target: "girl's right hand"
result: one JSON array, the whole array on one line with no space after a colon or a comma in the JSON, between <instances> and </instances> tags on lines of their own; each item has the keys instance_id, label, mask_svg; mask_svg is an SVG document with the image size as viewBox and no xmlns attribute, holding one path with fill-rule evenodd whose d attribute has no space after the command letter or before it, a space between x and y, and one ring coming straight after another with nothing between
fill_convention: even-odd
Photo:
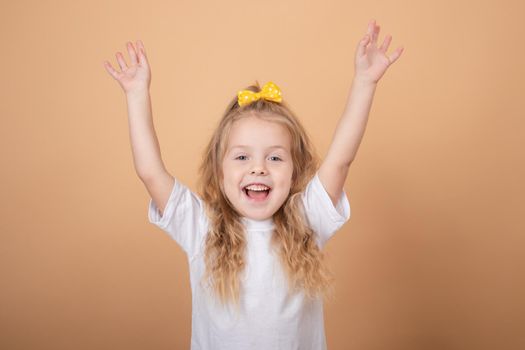
<instances>
[{"instance_id":1,"label":"girl's right hand","mask_svg":"<svg viewBox=\"0 0 525 350\"><path fill-rule=\"evenodd\" d=\"M137 42L137 51L131 42L127 42L127 49L130 57L131 65L128 67L121 52L116 52L116 57L121 70L122 71L116 71L108 61L104 61L104 65L109 74L116 80L118 81L126 94L142 90L148 90L151 82L151 76L150 69L143 44L139 39Z\"/></svg>"}]
</instances>

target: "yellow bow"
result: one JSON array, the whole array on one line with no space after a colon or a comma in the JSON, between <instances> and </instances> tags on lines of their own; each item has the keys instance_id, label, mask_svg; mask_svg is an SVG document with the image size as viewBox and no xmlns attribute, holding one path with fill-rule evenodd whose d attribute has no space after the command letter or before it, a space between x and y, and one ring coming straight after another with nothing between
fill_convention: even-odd
<instances>
[{"instance_id":1,"label":"yellow bow","mask_svg":"<svg viewBox=\"0 0 525 350\"><path fill-rule=\"evenodd\" d=\"M278 102L282 102L281 92L280 88L272 82L267 82L262 88L260 92L255 92L248 90L242 90L238 92L238 104L241 106L246 105L261 98L272 101Z\"/></svg>"}]
</instances>

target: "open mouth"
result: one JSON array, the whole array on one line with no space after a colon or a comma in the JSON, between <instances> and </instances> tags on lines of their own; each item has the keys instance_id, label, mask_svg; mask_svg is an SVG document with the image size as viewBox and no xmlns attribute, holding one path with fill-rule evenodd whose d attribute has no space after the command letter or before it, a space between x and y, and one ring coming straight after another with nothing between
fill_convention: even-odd
<instances>
[{"instance_id":1,"label":"open mouth","mask_svg":"<svg viewBox=\"0 0 525 350\"><path fill-rule=\"evenodd\" d=\"M249 185L245 187L244 186L243 191L247 197L255 201L263 201L268 198L270 191L271 193L271 188L267 186L263 185Z\"/></svg>"}]
</instances>

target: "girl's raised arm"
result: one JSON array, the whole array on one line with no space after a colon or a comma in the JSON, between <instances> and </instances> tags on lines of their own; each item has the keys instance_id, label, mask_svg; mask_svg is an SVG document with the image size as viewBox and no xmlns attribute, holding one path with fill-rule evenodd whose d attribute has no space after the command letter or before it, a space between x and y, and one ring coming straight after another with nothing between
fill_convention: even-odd
<instances>
[{"instance_id":1,"label":"girl's raised arm","mask_svg":"<svg viewBox=\"0 0 525 350\"><path fill-rule=\"evenodd\" d=\"M149 88L151 80L151 73L142 41L137 41L137 50L131 42L127 42L127 48L130 58L131 66L127 65L121 53L117 51L116 58L122 71L116 71L109 62L104 61L104 65L109 74L118 81L125 93L127 101L130 139L135 169L139 178L143 181L156 205L162 213L174 183L174 179L166 170L162 160L158 141L153 124Z\"/></svg>"},{"instance_id":2,"label":"girl's raised arm","mask_svg":"<svg viewBox=\"0 0 525 350\"><path fill-rule=\"evenodd\" d=\"M320 180L335 206L338 201L343 189L350 165L354 159L362 139L366 126L377 83L389 66L397 60L403 51L401 46L389 56L385 55L391 40L390 34L386 36L382 45L378 49L377 42L380 27L372 20L369 24L367 33L358 44L355 57L355 73L350 92L344 112L336 128L333 139L327 154L320 167L318 174Z\"/></svg>"}]
</instances>

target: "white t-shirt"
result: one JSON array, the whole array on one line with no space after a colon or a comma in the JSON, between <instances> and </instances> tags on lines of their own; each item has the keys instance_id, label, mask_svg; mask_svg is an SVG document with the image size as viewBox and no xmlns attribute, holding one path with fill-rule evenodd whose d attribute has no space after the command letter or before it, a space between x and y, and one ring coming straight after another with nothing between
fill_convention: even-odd
<instances>
[{"instance_id":1,"label":"white t-shirt","mask_svg":"<svg viewBox=\"0 0 525 350\"><path fill-rule=\"evenodd\" d=\"M192 325L191 350L274 350L279 349L322 350L326 349L322 299L309 301L302 292L289 295L286 277L276 254L271 248L270 242L273 226L273 219L258 221L247 218L242 218L246 231L247 246L245 271L241 276L240 313L236 312L233 307L223 307L200 282L205 270L204 253L204 240L208 227L208 219L205 213L202 200L186 186L176 179L162 218L154 202L150 199L148 211L148 219L167 233L182 247L188 258L192 298ZM317 235L317 243L323 248L328 239L350 218L350 206L346 194L343 190L335 208L316 173L302 194L307 222Z\"/></svg>"}]
</instances>

